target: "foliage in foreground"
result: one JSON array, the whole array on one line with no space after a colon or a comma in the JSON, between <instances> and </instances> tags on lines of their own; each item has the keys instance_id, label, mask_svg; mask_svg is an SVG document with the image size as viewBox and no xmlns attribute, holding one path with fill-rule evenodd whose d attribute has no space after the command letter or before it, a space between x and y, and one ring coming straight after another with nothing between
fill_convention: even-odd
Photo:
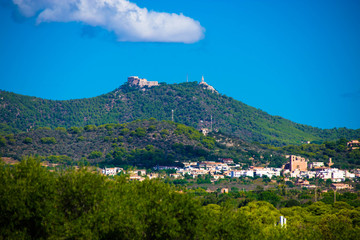
<instances>
[{"instance_id":1,"label":"foliage in foreground","mask_svg":"<svg viewBox=\"0 0 360 240\"><path fill-rule=\"evenodd\" d=\"M248 203L245 207L238 208L226 202L222 205L212 204L205 205L196 196L180 191L170 185L156 181L130 182L124 177L118 177L111 179L92 172L85 168L60 172L51 172L41 167L39 161L32 158L27 158L17 165L12 167L1 164L0 169L0 238L7 239L149 239L307 239L356 239L360 230L360 209L341 202L331 205L319 202L303 208L299 207L285 208L278 210L269 203L260 201ZM277 226L276 222L281 214L288 218L288 223L286 227Z\"/></svg>"}]
</instances>

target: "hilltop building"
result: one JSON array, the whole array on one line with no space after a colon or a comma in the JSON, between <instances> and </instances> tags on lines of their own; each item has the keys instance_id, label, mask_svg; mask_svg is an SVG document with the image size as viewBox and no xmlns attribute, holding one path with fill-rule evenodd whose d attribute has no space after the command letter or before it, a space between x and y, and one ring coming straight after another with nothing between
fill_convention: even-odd
<instances>
[{"instance_id":1,"label":"hilltop building","mask_svg":"<svg viewBox=\"0 0 360 240\"><path fill-rule=\"evenodd\" d=\"M214 89L215 88L205 82L204 79L204 78L202 75L202 79L200 83L198 84L200 85L204 87L204 88L213 92L217 92L216 93L218 92Z\"/></svg>"},{"instance_id":2,"label":"hilltop building","mask_svg":"<svg viewBox=\"0 0 360 240\"><path fill-rule=\"evenodd\" d=\"M147 81L147 79L142 79L137 76L130 76L129 78L128 76L128 81L129 85L133 86L137 86L141 88L146 87L150 87L159 86L158 82L156 81Z\"/></svg>"},{"instance_id":3,"label":"hilltop building","mask_svg":"<svg viewBox=\"0 0 360 240\"><path fill-rule=\"evenodd\" d=\"M349 141L347 144L347 145L351 150L358 149L360 148L360 144L359 140L351 140L353 141Z\"/></svg>"}]
</instances>

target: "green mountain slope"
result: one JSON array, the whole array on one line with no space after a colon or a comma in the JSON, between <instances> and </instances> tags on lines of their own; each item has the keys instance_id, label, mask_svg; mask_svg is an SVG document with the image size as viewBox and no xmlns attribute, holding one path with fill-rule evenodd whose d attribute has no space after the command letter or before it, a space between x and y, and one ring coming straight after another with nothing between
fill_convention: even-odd
<instances>
[{"instance_id":1,"label":"green mountain slope","mask_svg":"<svg viewBox=\"0 0 360 240\"><path fill-rule=\"evenodd\" d=\"M306 141L313 141L334 140L343 137L348 139L359 138L360 130L340 129L333 129L325 130L295 123L280 117L270 115L262 111L249 106L232 98L204 89L195 82L191 83L173 84L169 85L163 84L145 91L131 87L126 84L111 92L94 98L59 101L48 100L16 94L4 91L0 92L0 123L8 129L19 129L23 131L43 126L54 127L84 126L90 124L99 125L109 123L122 123L140 119L145 119L153 117L160 120L171 120L171 110L174 110L174 121L200 129L204 127L211 128L211 115L213 119L212 128L248 141L255 141L274 145L297 144Z\"/></svg>"},{"instance_id":2,"label":"green mountain slope","mask_svg":"<svg viewBox=\"0 0 360 240\"><path fill-rule=\"evenodd\" d=\"M187 126L169 121L158 121L154 119L138 120L124 124L107 124L96 127L95 125L88 125L83 128L77 127L52 129L48 128L40 128L23 133L1 137L0 146L0 155L17 159L29 155L37 155L45 157L50 161L70 164L74 162L85 160L91 163L99 163L119 165L133 165L151 167L158 165L175 165L185 161L216 160L220 157L230 157L237 161L249 164L248 158L252 157L263 163L271 160L273 164L280 165L286 161L277 154L260 146L247 143L238 139L232 138L216 132L210 136L205 136L195 129Z\"/></svg>"}]
</instances>

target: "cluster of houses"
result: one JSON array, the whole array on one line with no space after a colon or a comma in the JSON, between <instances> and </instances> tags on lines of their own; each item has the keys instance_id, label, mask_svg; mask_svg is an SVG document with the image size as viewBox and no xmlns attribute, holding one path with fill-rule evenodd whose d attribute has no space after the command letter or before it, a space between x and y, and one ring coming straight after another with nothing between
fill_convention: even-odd
<instances>
[{"instance_id":1,"label":"cluster of houses","mask_svg":"<svg viewBox=\"0 0 360 240\"><path fill-rule=\"evenodd\" d=\"M177 172L169 175L171 178L178 179L184 178L185 176L195 178L201 175L203 176L210 175L212 180L215 181L227 177L233 178L248 177L267 177L271 179L273 176L277 177L281 176L285 177L285 181L290 181L290 178L296 178L296 185L309 188L315 188L315 185L311 185L306 179L317 178L325 180L330 179L334 184L334 188L338 189L351 188L351 186L343 183L346 178L351 179L356 177L360 177L360 169L353 172L330 167L334 164L330 158L328 166L325 166L323 162L310 162L303 157L292 155L288 156L289 161L281 168L259 167L252 166L247 169L241 169L240 164L235 164L232 158L219 158L217 162L213 161L193 162L184 162L184 167L158 166L153 169L160 170L172 169ZM159 173L151 173L147 174L145 169L127 171L126 173L130 175L130 180L138 180L142 181L146 178L159 178ZM115 175L124 170L120 168L105 168L101 172L106 175Z\"/></svg>"},{"instance_id":2,"label":"cluster of houses","mask_svg":"<svg viewBox=\"0 0 360 240\"><path fill-rule=\"evenodd\" d=\"M124 171L124 169L119 167L107 168L105 166L105 168L101 170L101 173L108 176L113 176L117 175L121 173L125 173L130 175L130 180L136 180L141 181L145 180L145 178L151 179L155 178L159 178L159 176L157 173L147 174L147 173L146 169L142 169L130 170Z\"/></svg>"}]
</instances>

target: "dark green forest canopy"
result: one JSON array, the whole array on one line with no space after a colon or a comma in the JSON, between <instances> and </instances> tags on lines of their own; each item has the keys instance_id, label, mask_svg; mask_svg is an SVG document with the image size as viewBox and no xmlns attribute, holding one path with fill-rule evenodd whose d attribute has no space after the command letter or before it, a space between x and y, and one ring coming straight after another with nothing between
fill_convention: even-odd
<instances>
[{"instance_id":1,"label":"dark green forest canopy","mask_svg":"<svg viewBox=\"0 0 360 240\"><path fill-rule=\"evenodd\" d=\"M20 160L22 156L31 155L43 156L47 160L53 163L72 164L85 161L95 164L110 165L136 165L150 168L159 165L170 165L181 166L181 162L190 161L218 160L219 157L232 158L237 162L250 163L248 159L254 157L264 163L271 160L277 166L281 166L286 160L272 150L267 149L255 144L250 144L238 139L219 133L215 133L205 136L194 128L181 124L168 121L159 121L152 118L147 120L138 120L124 124L87 125L83 127L71 127L67 129L62 127L54 129L43 127L24 133L6 135L0 138L0 154L5 157L9 157ZM227 146L230 142L232 146Z\"/></svg>"},{"instance_id":2,"label":"dark green forest canopy","mask_svg":"<svg viewBox=\"0 0 360 240\"><path fill-rule=\"evenodd\" d=\"M114 166L129 165L150 168L160 165L182 166L181 162L188 161L202 161L209 160L216 161L220 158L231 158L237 163L242 163L244 168L254 164L259 166L280 167L287 162L285 155L293 154L305 157L311 161L322 161L327 163L331 157L336 167L343 169L351 169L358 168L360 164L360 149L350 149L347 145L348 140L343 138L336 141L326 141L320 144L289 145L282 147L252 143L218 132L213 132L205 136L192 127L170 121L161 121L152 118L145 120L138 120L124 124L87 125L83 127L71 127L67 128L61 127L54 129L43 127L26 132L0 136L0 156L9 157L19 160L22 156L33 155L41 156L49 162L69 165L87 162L94 165L107 166L116 165Z\"/></svg>"},{"instance_id":3,"label":"dark green forest canopy","mask_svg":"<svg viewBox=\"0 0 360 240\"><path fill-rule=\"evenodd\" d=\"M357 139L360 135L360 130L354 130L343 128L325 130L295 123L280 117L270 115L260 110L247 105L230 97L212 92L204 89L195 82L168 85L164 84L144 91L131 87L126 84L107 94L92 98L61 101L55 101L20 95L4 91L0 91L0 130L4 133L23 131L40 127L64 127L68 128L72 126L83 127L87 125L100 125L108 123L123 123L139 119L147 119L153 117L160 120L171 120L171 111L174 110L174 121L199 129L203 127L211 128L211 115L213 119L213 128L225 133L235 136L247 141L275 145L298 144L302 142L313 141L336 140L342 137L349 139Z\"/></svg>"},{"instance_id":4,"label":"dark green forest canopy","mask_svg":"<svg viewBox=\"0 0 360 240\"><path fill-rule=\"evenodd\" d=\"M344 202L329 204L318 202L302 206L288 207L277 209L270 202L274 200L274 195L267 191L251 193L264 201L251 201L237 206L230 198L218 204L204 202L201 191L180 189L156 180L137 182L130 182L124 175L113 179L91 172L86 168L56 172L51 172L40 166L40 162L32 158L26 158L19 165L11 166L0 163L0 239L7 239L325 239L357 239L360 231L360 208L352 206ZM281 215L287 218L286 228L277 224Z\"/></svg>"}]
</instances>

